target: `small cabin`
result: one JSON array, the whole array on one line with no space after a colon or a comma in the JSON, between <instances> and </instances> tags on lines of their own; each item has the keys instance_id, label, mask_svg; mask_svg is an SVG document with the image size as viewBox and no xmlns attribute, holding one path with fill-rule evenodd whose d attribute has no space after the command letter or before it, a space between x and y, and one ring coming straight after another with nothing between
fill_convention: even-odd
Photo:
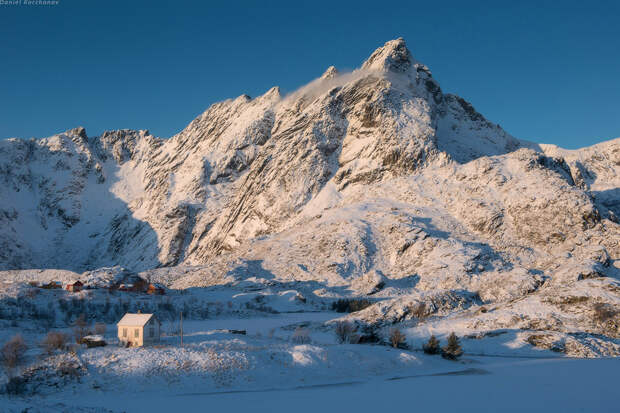
<instances>
[{"instance_id":1,"label":"small cabin","mask_svg":"<svg viewBox=\"0 0 620 413\"><path fill-rule=\"evenodd\" d=\"M127 283L122 283L118 286L118 290L121 291L127 292L128 291L132 291L134 288L133 284Z\"/></svg>"},{"instance_id":2,"label":"small cabin","mask_svg":"<svg viewBox=\"0 0 620 413\"><path fill-rule=\"evenodd\" d=\"M151 283L152 284L149 284L146 293L152 295L164 295L165 293L165 289L162 285L155 283Z\"/></svg>"},{"instance_id":3,"label":"small cabin","mask_svg":"<svg viewBox=\"0 0 620 413\"><path fill-rule=\"evenodd\" d=\"M47 284L43 284L41 287L41 288L46 289L61 289L62 287L62 283L59 281L51 281Z\"/></svg>"},{"instance_id":4,"label":"small cabin","mask_svg":"<svg viewBox=\"0 0 620 413\"><path fill-rule=\"evenodd\" d=\"M78 292L82 290L84 285L80 280L77 281L73 283L67 284L66 289L67 291L74 292Z\"/></svg>"},{"instance_id":5,"label":"small cabin","mask_svg":"<svg viewBox=\"0 0 620 413\"><path fill-rule=\"evenodd\" d=\"M140 313L126 313L123 317L117 324L118 330L118 338L121 343L127 346L136 347L140 347L146 345L158 343L160 339L161 322L152 314Z\"/></svg>"}]
</instances>

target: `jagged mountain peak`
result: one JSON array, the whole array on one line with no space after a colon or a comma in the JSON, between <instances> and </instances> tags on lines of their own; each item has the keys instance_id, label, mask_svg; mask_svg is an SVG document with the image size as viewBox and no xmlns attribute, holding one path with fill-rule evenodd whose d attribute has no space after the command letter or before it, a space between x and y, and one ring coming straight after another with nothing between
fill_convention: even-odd
<instances>
[{"instance_id":1,"label":"jagged mountain peak","mask_svg":"<svg viewBox=\"0 0 620 413\"><path fill-rule=\"evenodd\" d=\"M81 126L77 127L66 131L65 134L69 136L74 136L78 137L82 139L87 139L87 134L85 128Z\"/></svg>"},{"instance_id":2,"label":"jagged mountain peak","mask_svg":"<svg viewBox=\"0 0 620 413\"><path fill-rule=\"evenodd\" d=\"M416 62L406 45L405 41L402 37L397 39L386 42L383 46L374 51L370 57L363 63L361 68L385 72L406 73Z\"/></svg>"},{"instance_id":3,"label":"jagged mountain peak","mask_svg":"<svg viewBox=\"0 0 620 413\"><path fill-rule=\"evenodd\" d=\"M331 79L338 75L339 73L337 69L333 66L331 66L322 74L321 79Z\"/></svg>"},{"instance_id":4,"label":"jagged mountain peak","mask_svg":"<svg viewBox=\"0 0 620 413\"><path fill-rule=\"evenodd\" d=\"M277 85L255 99L245 95L212 105L172 139L155 138L146 131L114 130L86 139L86 131L80 127L34 145L17 140L0 144L0 177L7 183L0 193L0 222L8 229L0 232L0 247L9 252L0 255L0 268L60 265L61 260L78 269L118 264L135 270L182 263L204 264L219 254L232 253L262 237L276 237L299 223L358 202L366 202L371 190L377 194L394 179L405 180L409 199L431 203L416 194L423 190L415 181L434 187L433 174L451 176L450 167L460 171L458 180L468 180L471 193L459 194L459 202L479 209L480 220L467 221L459 206L451 205L446 194L431 194L444 216L463 225L475 231L503 223L500 203L492 193L486 201L469 204L463 200L482 190L475 182L511 180L512 170L493 168L494 163L518 164L513 158L487 160L529 147L487 120L462 98L443 93L426 67L413 59L403 39L395 39L376 50L359 70L340 74L331 66L321 77L283 98ZM609 204L601 213L617 211L611 180L616 180L616 172L591 174L605 177L599 197ZM522 234L494 236L504 230L493 228L493 237L506 244L521 242ZM568 165L588 183L589 157L577 161L585 167ZM597 168L601 171L613 164L605 158ZM533 160L527 164L549 166L550 162ZM33 169L28 162L35 159L38 163ZM63 251L62 255L49 252L55 249Z\"/></svg>"}]
</instances>

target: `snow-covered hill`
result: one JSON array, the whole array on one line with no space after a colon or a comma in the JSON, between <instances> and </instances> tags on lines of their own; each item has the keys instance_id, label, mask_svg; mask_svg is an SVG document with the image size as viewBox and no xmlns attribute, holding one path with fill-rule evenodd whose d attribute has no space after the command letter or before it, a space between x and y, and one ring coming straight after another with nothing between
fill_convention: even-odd
<instances>
[{"instance_id":1,"label":"snow-covered hill","mask_svg":"<svg viewBox=\"0 0 620 413\"><path fill-rule=\"evenodd\" d=\"M620 138L577 151L519 141L480 114L464 98L444 93L426 66L414 59L401 38L378 48L357 71L339 74L332 66L318 79L284 97L276 86L258 98L243 96L215 104L171 139L159 139L144 131L119 130L90 138L82 127L41 140L0 140L0 269L56 268L79 272L119 265L180 289L250 279L259 284L296 282L316 297L369 294L381 301L355 316L367 322L398 322L415 317L411 309L423 302L428 314L479 320L488 329L505 328L536 329L540 320L556 320L540 328L565 333L585 332L610 341L611 353L618 351L620 300L618 273L620 250ZM588 296L582 307L554 304L555 294L576 294ZM607 305L615 316L598 326L592 317L597 305ZM475 313L482 305L496 309L479 318Z\"/></svg>"}]
</instances>

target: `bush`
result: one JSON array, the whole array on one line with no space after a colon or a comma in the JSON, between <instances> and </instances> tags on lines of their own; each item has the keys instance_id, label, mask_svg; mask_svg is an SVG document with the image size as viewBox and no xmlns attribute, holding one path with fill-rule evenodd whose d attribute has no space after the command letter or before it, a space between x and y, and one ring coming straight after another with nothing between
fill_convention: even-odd
<instances>
[{"instance_id":1,"label":"bush","mask_svg":"<svg viewBox=\"0 0 620 413\"><path fill-rule=\"evenodd\" d=\"M27 349L27 346L22 336L17 334L4 344L0 351L0 360L5 368L10 370L20 364L23 359L25 353Z\"/></svg>"},{"instance_id":2,"label":"bush","mask_svg":"<svg viewBox=\"0 0 620 413\"><path fill-rule=\"evenodd\" d=\"M413 316L420 320L426 318L427 315L426 310L426 304L423 302L421 302L416 305L412 305L410 308L410 311Z\"/></svg>"},{"instance_id":3,"label":"bush","mask_svg":"<svg viewBox=\"0 0 620 413\"><path fill-rule=\"evenodd\" d=\"M442 357L448 359L455 360L459 358L463 353L458 337L457 337L453 331L448 337L448 341L446 346L442 348Z\"/></svg>"},{"instance_id":4,"label":"bush","mask_svg":"<svg viewBox=\"0 0 620 413\"><path fill-rule=\"evenodd\" d=\"M398 328L394 328L390 330L389 340L390 339L391 346L395 348L399 348L405 344L406 337Z\"/></svg>"},{"instance_id":5,"label":"bush","mask_svg":"<svg viewBox=\"0 0 620 413\"><path fill-rule=\"evenodd\" d=\"M81 373L79 367L76 363L68 361L62 361L57 368L58 375L63 376L68 376L71 378L75 378L79 377Z\"/></svg>"},{"instance_id":6,"label":"bush","mask_svg":"<svg viewBox=\"0 0 620 413\"><path fill-rule=\"evenodd\" d=\"M371 301L367 299L340 299L332 303L331 308L334 311L342 313L346 312L348 313L360 311L372 305Z\"/></svg>"},{"instance_id":7,"label":"bush","mask_svg":"<svg viewBox=\"0 0 620 413\"><path fill-rule=\"evenodd\" d=\"M102 323L96 323L94 327L94 330L96 334L101 335L105 335L107 328L106 324Z\"/></svg>"},{"instance_id":8,"label":"bush","mask_svg":"<svg viewBox=\"0 0 620 413\"><path fill-rule=\"evenodd\" d=\"M53 353L55 349L56 350L64 350L66 346L67 341L67 337L64 333L55 331L50 331L41 343L41 345L45 351L49 354Z\"/></svg>"},{"instance_id":9,"label":"bush","mask_svg":"<svg viewBox=\"0 0 620 413\"><path fill-rule=\"evenodd\" d=\"M377 331L377 326L373 325L367 325L362 328L362 332L359 336L358 344L362 344L373 343L378 343L382 341L382 339L379 335Z\"/></svg>"},{"instance_id":10,"label":"bush","mask_svg":"<svg viewBox=\"0 0 620 413\"><path fill-rule=\"evenodd\" d=\"M338 342L341 344L347 343L356 344L359 342L359 335L355 334L356 330L352 323L345 321L340 321L336 323L335 332Z\"/></svg>"},{"instance_id":11,"label":"bush","mask_svg":"<svg viewBox=\"0 0 620 413\"><path fill-rule=\"evenodd\" d=\"M311 341L308 329L300 327L297 327L291 338L292 341L297 344L309 344Z\"/></svg>"},{"instance_id":12,"label":"bush","mask_svg":"<svg viewBox=\"0 0 620 413\"><path fill-rule=\"evenodd\" d=\"M441 352L440 343L434 335L430 335L432 336L429 338L428 342L423 345L423 349L424 353L433 355L440 354Z\"/></svg>"}]
</instances>

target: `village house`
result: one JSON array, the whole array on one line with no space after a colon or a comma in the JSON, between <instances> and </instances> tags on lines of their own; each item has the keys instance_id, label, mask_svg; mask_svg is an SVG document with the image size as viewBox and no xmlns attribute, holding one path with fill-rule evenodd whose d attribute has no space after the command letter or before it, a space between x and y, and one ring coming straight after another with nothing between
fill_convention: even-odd
<instances>
[{"instance_id":1,"label":"village house","mask_svg":"<svg viewBox=\"0 0 620 413\"><path fill-rule=\"evenodd\" d=\"M62 287L62 283L59 281L50 281L49 283L45 284L42 285L41 288L46 289L61 289Z\"/></svg>"},{"instance_id":2,"label":"village house","mask_svg":"<svg viewBox=\"0 0 620 413\"><path fill-rule=\"evenodd\" d=\"M66 285L66 290L72 292L77 292L81 291L84 285L81 281L77 281L73 283L70 283Z\"/></svg>"},{"instance_id":3,"label":"village house","mask_svg":"<svg viewBox=\"0 0 620 413\"><path fill-rule=\"evenodd\" d=\"M140 313L126 313L123 317L117 324L118 330L118 338L121 343L128 346L139 347L160 342L160 330L161 324L157 318L152 314Z\"/></svg>"},{"instance_id":4,"label":"village house","mask_svg":"<svg viewBox=\"0 0 620 413\"><path fill-rule=\"evenodd\" d=\"M162 285L155 283L150 283L146 292L151 295L164 295L165 293L165 289Z\"/></svg>"}]
</instances>

